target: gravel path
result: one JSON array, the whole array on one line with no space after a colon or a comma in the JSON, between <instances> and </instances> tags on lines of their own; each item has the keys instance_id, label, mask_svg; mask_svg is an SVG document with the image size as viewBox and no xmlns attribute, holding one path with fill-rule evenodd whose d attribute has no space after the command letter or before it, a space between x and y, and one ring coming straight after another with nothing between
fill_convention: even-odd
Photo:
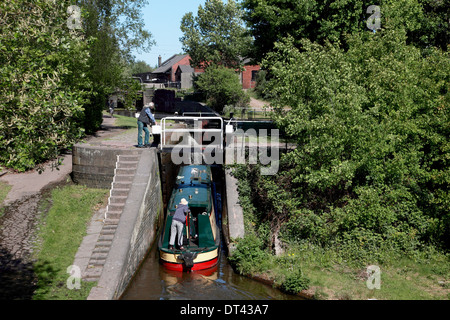
<instances>
[{"instance_id":1,"label":"gravel path","mask_svg":"<svg viewBox=\"0 0 450 320\"><path fill-rule=\"evenodd\" d=\"M255 110L260 111L264 110L264 107L268 108L267 109L267 110L271 110L272 109L270 106L269 102L264 101L256 99L252 97L251 96L250 102L250 106Z\"/></svg>"}]
</instances>

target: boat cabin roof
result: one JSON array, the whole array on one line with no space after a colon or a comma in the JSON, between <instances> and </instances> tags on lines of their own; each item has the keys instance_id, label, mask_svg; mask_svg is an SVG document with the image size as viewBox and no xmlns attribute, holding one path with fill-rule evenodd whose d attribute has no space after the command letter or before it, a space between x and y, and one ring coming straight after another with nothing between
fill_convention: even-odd
<instances>
[{"instance_id":1,"label":"boat cabin roof","mask_svg":"<svg viewBox=\"0 0 450 320\"><path fill-rule=\"evenodd\" d=\"M209 185L212 180L212 176L210 167L205 165L189 165L187 166L182 166L179 170L178 176L176 178L176 185L180 186L185 185Z\"/></svg>"},{"instance_id":2,"label":"boat cabin roof","mask_svg":"<svg viewBox=\"0 0 450 320\"><path fill-rule=\"evenodd\" d=\"M177 189L174 189L171 196L168 208L169 212L173 212L176 210L176 206L180 204L181 199L184 198L188 201L188 206L191 208L206 208L207 213L211 212L212 207L211 198L211 192L210 188L191 186L188 186Z\"/></svg>"}]
</instances>

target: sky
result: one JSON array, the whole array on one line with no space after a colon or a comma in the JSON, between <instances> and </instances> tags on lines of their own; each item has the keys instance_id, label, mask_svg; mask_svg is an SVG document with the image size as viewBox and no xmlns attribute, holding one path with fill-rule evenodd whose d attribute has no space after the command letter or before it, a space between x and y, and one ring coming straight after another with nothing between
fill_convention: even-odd
<instances>
[{"instance_id":1,"label":"sky","mask_svg":"<svg viewBox=\"0 0 450 320\"><path fill-rule=\"evenodd\" d=\"M192 12L196 17L199 5L204 5L205 0L148 0L148 5L142 11L146 30L152 33L153 38L156 42L156 45L152 46L151 51L148 53L134 51L133 53L137 60L142 60L152 67L156 66L158 62L158 56L161 55L163 62L175 54L182 53L182 45L179 39L182 35L180 28L181 20L185 13Z\"/></svg>"}]
</instances>

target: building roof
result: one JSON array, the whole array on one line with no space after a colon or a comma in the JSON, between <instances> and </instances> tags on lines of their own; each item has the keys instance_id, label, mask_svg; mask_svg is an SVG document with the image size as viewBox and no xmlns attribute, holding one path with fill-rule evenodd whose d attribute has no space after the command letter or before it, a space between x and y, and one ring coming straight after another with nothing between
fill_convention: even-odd
<instances>
[{"instance_id":1,"label":"building roof","mask_svg":"<svg viewBox=\"0 0 450 320\"><path fill-rule=\"evenodd\" d=\"M153 73L165 73L169 71L173 66L187 56L189 55L185 54L183 55L177 54L175 54L167 60L162 63L157 69L152 72Z\"/></svg>"},{"instance_id":2,"label":"building roof","mask_svg":"<svg viewBox=\"0 0 450 320\"><path fill-rule=\"evenodd\" d=\"M194 68L190 67L192 66L186 65L179 65L178 67L182 73L192 73L194 72Z\"/></svg>"}]
</instances>

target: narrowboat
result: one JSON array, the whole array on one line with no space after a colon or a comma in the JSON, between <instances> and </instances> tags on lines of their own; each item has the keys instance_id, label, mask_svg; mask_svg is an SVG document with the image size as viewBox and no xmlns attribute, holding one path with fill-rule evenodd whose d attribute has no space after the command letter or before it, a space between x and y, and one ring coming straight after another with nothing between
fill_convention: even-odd
<instances>
[{"instance_id":1,"label":"narrowboat","mask_svg":"<svg viewBox=\"0 0 450 320\"><path fill-rule=\"evenodd\" d=\"M160 237L158 245L161 263L166 269L177 271L193 271L209 269L217 265L220 253L220 229L217 222L215 205L215 190L210 166L204 165L186 165L180 167L168 205L163 228ZM182 248L178 247L176 241L173 247L169 246L170 235L173 215L184 198L188 203L188 212L185 219L183 231L183 244Z\"/></svg>"}]
</instances>

